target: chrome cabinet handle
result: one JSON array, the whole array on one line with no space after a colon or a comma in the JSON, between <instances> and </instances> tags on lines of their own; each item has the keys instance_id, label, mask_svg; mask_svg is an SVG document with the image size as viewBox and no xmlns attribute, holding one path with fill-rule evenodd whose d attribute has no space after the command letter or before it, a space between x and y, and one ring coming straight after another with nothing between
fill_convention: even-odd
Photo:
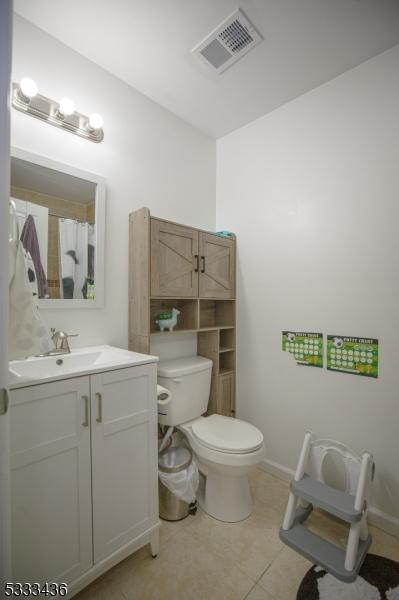
<instances>
[{"instance_id":1,"label":"chrome cabinet handle","mask_svg":"<svg viewBox=\"0 0 399 600\"><path fill-rule=\"evenodd\" d=\"M98 423L102 423L102 394L97 392L96 394L95 394L98 400L98 416L96 419L96 420Z\"/></svg>"},{"instance_id":2,"label":"chrome cabinet handle","mask_svg":"<svg viewBox=\"0 0 399 600\"><path fill-rule=\"evenodd\" d=\"M85 419L82 423L83 428L84 427L88 427L89 425L89 398L87 395L83 395L85 396L82 396L82 400L84 400L85 404Z\"/></svg>"},{"instance_id":3,"label":"chrome cabinet handle","mask_svg":"<svg viewBox=\"0 0 399 600\"><path fill-rule=\"evenodd\" d=\"M201 274L202 273L206 272L205 271L205 256L201 256L202 264Z\"/></svg>"}]
</instances>

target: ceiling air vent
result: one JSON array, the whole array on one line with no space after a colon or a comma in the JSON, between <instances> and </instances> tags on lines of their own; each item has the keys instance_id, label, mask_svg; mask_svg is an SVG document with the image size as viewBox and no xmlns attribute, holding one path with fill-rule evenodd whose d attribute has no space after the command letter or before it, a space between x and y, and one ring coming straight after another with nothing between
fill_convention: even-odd
<instances>
[{"instance_id":1,"label":"ceiling air vent","mask_svg":"<svg viewBox=\"0 0 399 600\"><path fill-rule=\"evenodd\" d=\"M261 42L263 38L244 14L240 8L231 15L203 40L190 51L204 63L218 73L221 73L238 60L251 49Z\"/></svg>"}]
</instances>

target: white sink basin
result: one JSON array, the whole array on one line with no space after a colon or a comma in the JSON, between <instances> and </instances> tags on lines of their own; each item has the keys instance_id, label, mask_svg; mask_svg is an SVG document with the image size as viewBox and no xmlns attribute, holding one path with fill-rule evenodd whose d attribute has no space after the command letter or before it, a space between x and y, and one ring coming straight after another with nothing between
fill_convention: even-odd
<instances>
[{"instance_id":1,"label":"white sink basin","mask_svg":"<svg viewBox=\"0 0 399 600\"><path fill-rule=\"evenodd\" d=\"M132 352L114 347L105 345L72 350L70 354L64 354L42 357L34 357L23 360L9 361L9 384L11 389L36 384L72 377L144 364L158 362L158 357Z\"/></svg>"}]
</instances>

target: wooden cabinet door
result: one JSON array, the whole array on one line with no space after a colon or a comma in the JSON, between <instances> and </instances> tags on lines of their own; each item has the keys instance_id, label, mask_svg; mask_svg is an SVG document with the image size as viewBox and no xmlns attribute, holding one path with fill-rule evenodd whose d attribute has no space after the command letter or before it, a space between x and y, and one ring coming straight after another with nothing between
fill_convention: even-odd
<instances>
[{"instance_id":1,"label":"wooden cabinet door","mask_svg":"<svg viewBox=\"0 0 399 600\"><path fill-rule=\"evenodd\" d=\"M190 228L161 221L156 219L151 219L151 296L187 297L198 297L198 232Z\"/></svg>"},{"instance_id":2,"label":"wooden cabinet door","mask_svg":"<svg viewBox=\"0 0 399 600\"><path fill-rule=\"evenodd\" d=\"M230 239L203 232L200 232L200 239L199 247L200 255L200 265L199 296L202 298L235 298L235 241Z\"/></svg>"},{"instance_id":3,"label":"wooden cabinet door","mask_svg":"<svg viewBox=\"0 0 399 600\"><path fill-rule=\"evenodd\" d=\"M98 374L91 376L92 426L93 527L94 562L96 563L143 533L158 522L157 440L156 367L155 363Z\"/></svg>"},{"instance_id":4,"label":"wooden cabinet door","mask_svg":"<svg viewBox=\"0 0 399 600\"><path fill-rule=\"evenodd\" d=\"M12 580L22 582L72 582L93 565L92 546L91 477L90 448L89 377L80 377L72 379L23 388L11 392L10 414L12 519L11 523L12 543Z\"/></svg>"},{"instance_id":5,"label":"wooden cabinet door","mask_svg":"<svg viewBox=\"0 0 399 600\"><path fill-rule=\"evenodd\" d=\"M234 375L232 374L220 375L218 379L218 389L217 412L225 416L234 416L235 412L235 400L234 402L235 394L234 390L235 386Z\"/></svg>"}]
</instances>

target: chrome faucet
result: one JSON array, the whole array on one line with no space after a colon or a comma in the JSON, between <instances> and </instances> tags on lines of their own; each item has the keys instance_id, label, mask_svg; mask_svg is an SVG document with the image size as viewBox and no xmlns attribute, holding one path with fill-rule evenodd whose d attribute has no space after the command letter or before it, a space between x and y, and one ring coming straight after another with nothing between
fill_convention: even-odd
<instances>
[{"instance_id":1,"label":"chrome faucet","mask_svg":"<svg viewBox=\"0 0 399 600\"><path fill-rule=\"evenodd\" d=\"M78 336L80 334L69 334L65 332L61 331L57 331L55 328L51 328L52 340L55 346L55 350L54 350L49 353L69 353L71 352L69 344L69 338Z\"/></svg>"}]
</instances>

